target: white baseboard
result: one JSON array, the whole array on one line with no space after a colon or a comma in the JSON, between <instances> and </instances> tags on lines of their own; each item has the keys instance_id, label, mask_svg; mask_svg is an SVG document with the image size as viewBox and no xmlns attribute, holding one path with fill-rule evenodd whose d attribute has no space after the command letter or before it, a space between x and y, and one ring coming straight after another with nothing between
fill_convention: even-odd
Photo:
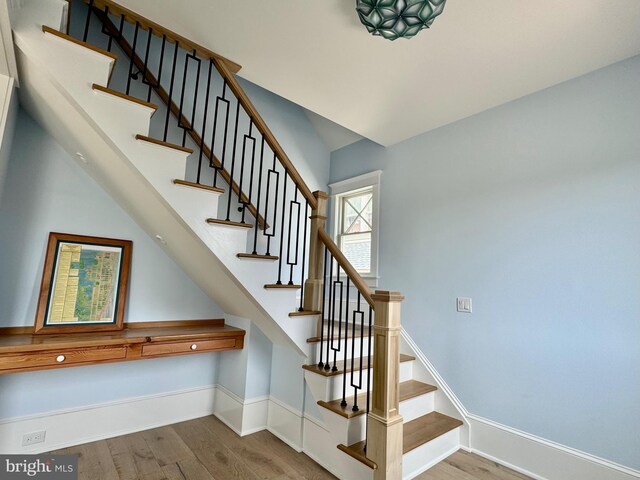
<instances>
[{"instance_id":1,"label":"white baseboard","mask_svg":"<svg viewBox=\"0 0 640 480\"><path fill-rule=\"evenodd\" d=\"M269 396L256 397L252 399L243 399L219 384L216 392L215 405L213 414L240 436L243 436L263 430L267 428L267 424L269 407Z\"/></svg>"},{"instance_id":2,"label":"white baseboard","mask_svg":"<svg viewBox=\"0 0 640 480\"><path fill-rule=\"evenodd\" d=\"M446 396L455 412L442 412L454 416L458 412L468 426L468 444L461 438L461 448L478 454L538 480L623 480L640 479L640 471L632 469L578 450L512 428L470 413L447 384L406 331L403 329L401 334L403 340Z\"/></svg>"},{"instance_id":3,"label":"white baseboard","mask_svg":"<svg viewBox=\"0 0 640 480\"><path fill-rule=\"evenodd\" d=\"M22 417L0 420L0 453L7 454L40 453L144 430L204 416L211 415L214 411L214 401L216 394L216 385L208 386L116 401ZM45 442L34 445L22 447L22 438L23 434L46 430Z\"/></svg>"},{"instance_id":4,"label":"white baseboard","mask_svg":"<svg viewBox=\"0 0 640 480\"><path fill-rule=\"evenodd\" d=\"M269 398L269 409L268 414L267 429L274 435L298 452L303 452L303 413L272 396Z\"/></svg>"},{"instance_id":5,"label":"white baseboard","mask_svg":"<svg viewBox=\"0 0 640 480\"><path fill-rule=\"evenodd\" d=\"M471 451L538 480L623 480L640 479L640 471L629 468L615 463L518 430L514 429L475 415L468 415L471 431Z\"/></svg>"}]
</instances>

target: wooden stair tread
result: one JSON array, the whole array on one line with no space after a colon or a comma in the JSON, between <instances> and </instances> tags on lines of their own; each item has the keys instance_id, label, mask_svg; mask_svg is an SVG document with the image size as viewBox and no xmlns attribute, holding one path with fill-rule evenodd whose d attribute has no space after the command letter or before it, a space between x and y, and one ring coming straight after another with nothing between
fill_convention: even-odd
<instances>
[{"instance_id":1,"label":"wooden stair tread","mask_svg":"<svg viewBox=\"0 0 640 480\"><path fill-rule=\"evenodd\" d=\"M345 368L345 361L337 361L336 364L337 370L335 371L328 370L328 371L323 368L319 368L317 364L303 365L302 368L313 372L326 377L335 376L344 373ZM408 355L400 354L400 362L402 363L412 361L416 359L415 357ZM360 357L354 359L354 371L359 371ZM369 357L362 357L362 363L363 369L367 370L368 362ZM349 362L351 360L346 360Z\"/></svg>"},{"instance_id":2,"label":"wooden stair tread","mask_svg":"<svg viewBox=\"0 0 640 480\"><path fill-rule=\"evenodd\" d=\"M458 427L464 425L462 421L437 412L432 412L407 423L403 423L403 454L407 453L416 448Z\"/></svg>"},{"instance_id":3,"label":"wooden stair tread","mask_svg":"<svg viewBox=\"0 0 640 480\"><path fill-rule=\"evenodd\" d=\"M319 315L322 313L319 311L296 311L295 312L291 312L287 315L290 317L305 316L317 315Z\"/></svg>"},{"instance_id":4,"label":"wooden stair tread","mask_svg":"<svg viewBox=\"0 0 640 480\"><path fill-rule=\"evenodd\" d=\"M437 390L436 386L428 384L415 380L408 380L400 383L400 397L399 399L401 402L424 394L432 392Z\"/></svg>"},{"instance_id":5,"label":"wooden stair tread","mask_svg":"<svg viewBox=\"0 0 640 480\"><path fill-rule=\"evenodd\" d=\"M367 397L367 393L363 392L358 395L358 404L361 408L357 411L352 411L354 396L346 397L347 406L341 406L341 399L334 400L329 402L323 401L318 401L317 404L346 418L351 418L365 413L366 409L364 407ZM437 387L414 380L411 380L400 383L400 401L402 401L435 391Z\"/></svg>"},{"instance_id":6,"label":"wooden stair tread","mask_svg":"<svg viewBox=\"0 0 640 480\"><path fill-rule=\"evenodd\" d=\"M403 455L436 438L462 425L462 421L437 412L432 412L412 421L403 424ZM365 449L366 441L362 441L348 446L342 445L338 445L339 449L373 469L377 468L376 464L366 457Z\"/></svg>"},{"instance_id":7,"label":"wooden stair tread","mask_svg":"<svg viewBox=\"0 0 640 480\"><path fill-rule=\"evenodd\" d=\"M190 154L194 153L192 149L175 144L174 144L153 138L144 135L138 134L135 137L136 140L145 142L150 143L164 147L170 148L178 151Z\"/></svg>"},{"instance_id":8,"label":"wooden stair tread","mask_svg":"<svg viewBox=\"0 0 640 480\"><path fill-rule=\"evenodd\" d=\"M117 61L117 55L108 51L95 46L77 39L71 36L45 25L43 25L41 30L45 33L51 34L55 36L98 53L111 58Z\"/></svg>"},{"instance_id":9,"label":"wooden stair tread","mask_svg":"<svg viewBox=\"0 0 640 480\"><path fill-rule=\"evenodd\" d=\"M201 184L184 180L178 179L173 179L173 183L177 185L191 187L213 192L218 193L224 193L224 189L219 188Z\"/></svg>"},{"instance_id":10,"label":"wooden stair tread","mask_svg":"<svg viewBox=\"0 0 640 480\"><path fill-rule=\"evenodd\" d=\"M342 444L338 445L338 449L339 449L362 463L375 470L377 469L377 465L371 460L366 457L365 449L366 441L362 441L348 446Z\"/></svg>"},{"instance_id":11,"label":"wooden stair tread","mask_svg":"<svg viewBox=\"0 0 640 480\"><path fill-rule=\"evenodd\" d=\"M267 284L263 286L266 289L299 289L303 287L301 285L277 284Z\"/></svg>"},{"instance_id":12,"label":"wooden stair tread","mask_svg":"<svg viewBox=\"0 0 640 480\"><path fill-rule=\"evenodd\" d=\"M242 258L260 260L267 260L274 261L279 259L279 257L278 256L270 255L252 254L246 253L238 253L237 256L238 258Z\"/></svg>"},{"instance_id":13,"label":"wooden stair tread","mask_svg":"<svg viewBox=\"0 0 640 480\"><path fill-rule=\"evenodd\" d=\"M209 218L205 221L210 224L216 224L236 227L245 228L251 228L254 226L251 224L245 223L212 218Z\"/></svg>"},{"instance_id":14,"label":"wooden stair tread","mask_svg":"<svg viewBox=\"0 0 640 480\"><path fill-rule=\"evenodd\" d=\"M130 102L138 104L149 108L154 110L158 110L158 106L152 103L141 100L137 98L100 85L94 83L92 86L92 89L106 94L120 98Z\"/></svg>"}]
</instances>

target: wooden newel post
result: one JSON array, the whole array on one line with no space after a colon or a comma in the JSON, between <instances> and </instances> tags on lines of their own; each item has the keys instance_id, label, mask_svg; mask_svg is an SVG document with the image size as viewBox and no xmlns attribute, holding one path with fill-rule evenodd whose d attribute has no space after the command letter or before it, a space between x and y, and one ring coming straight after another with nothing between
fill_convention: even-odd
<instances>
[{"instance_id":1,"label":"wooden newel post","mask_svg":"<svg viewBox=\"0 0 640 480\"><path fill-rule=\"evenodd\" d=\"M324 267L324 250L323 245L319 238L318 232L320 228L324 229L327 217L327 201L328 197L327 193L321 191L312 192L317 201L317 207L312 210L310 228L309 263L308 278L305 282L304 289L304 310L309 311L322 311L322 299Z\"/></svg>"},{"instance_id":2,"label":"wooden newel post","mask_svg":"<svg viewBox=\"0 0 640 480\"><path fill-rule=\"evenodd\" d=\"M371 407L368 419L367 457L377 464L377 468L374 472L374 480L393 480L402 478L403 424L403 420L399 413L400 327L400 304L404 298L399 292L377 291L372 296L375 303L375 317L373 331L373 384L371 398Z\"/></svg>"}]
</instances>

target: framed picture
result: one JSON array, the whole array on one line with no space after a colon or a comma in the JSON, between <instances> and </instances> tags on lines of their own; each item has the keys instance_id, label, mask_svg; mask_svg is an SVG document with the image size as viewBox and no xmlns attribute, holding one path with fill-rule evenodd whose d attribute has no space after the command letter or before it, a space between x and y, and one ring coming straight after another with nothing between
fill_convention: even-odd
<instances>
[{"instance_id":1,"label":"framed picture","mask_svg":"<svg viewBox=\"0 0 640 480\"><path fill-rule=\"evenodd\" d=\"M122 330L129 279L132 248L132 241L58 233L51 232L49 237L35 323L35 333L39 334L60 333L109 331Z\"/></svg>"}]
</instances>

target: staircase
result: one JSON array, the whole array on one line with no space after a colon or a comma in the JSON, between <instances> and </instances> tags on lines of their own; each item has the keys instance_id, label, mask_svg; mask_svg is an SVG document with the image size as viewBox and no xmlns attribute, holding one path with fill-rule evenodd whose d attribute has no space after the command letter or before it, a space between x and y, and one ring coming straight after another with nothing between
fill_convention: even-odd
<instances>
[{"instance_id":1,"label":"staircase","mask_svg":"<svg viewBox=\"0 0 640 480\"><path fill-rule=\"evenodd\" d=\"M438 383L400 334L400 294L371 291L325 231L327 197L321 192L312 193L235 78L238 65L108 0L74 1L73 12L64 0L22 0L12 14L12 22L21 78L21 102L70 151L76 153L87 170L167 251L226 312L252 320L274 342L288 346L307 358L303 376L320 412L317 421L305 422L305 453L343 480L412 478L461 447L466 426L446 395L431 383Z\"/></svg>"}]
</instances>

